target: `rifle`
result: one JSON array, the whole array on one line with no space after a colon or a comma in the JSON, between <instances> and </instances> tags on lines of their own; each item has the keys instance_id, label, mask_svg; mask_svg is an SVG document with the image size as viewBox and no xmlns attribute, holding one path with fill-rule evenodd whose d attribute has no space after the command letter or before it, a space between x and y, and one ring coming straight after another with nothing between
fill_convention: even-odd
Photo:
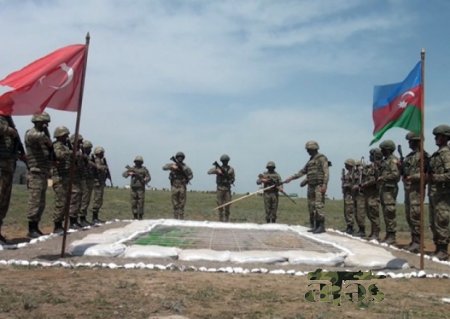
<instances>
[{"instance_id":1,"label":"rifle","mask_svg":"<svg viewBox=\"0 0 450 319\"><path fill-rule=\"evenodd\" d=\"M19 154L18 158L26 165L27 169L28 170L29 170L29 166L27 161L26 154L24 147L12 117L13 116L4 116L7 121L9 126L16 131L17 135L14 139L14 145L13 150L14 154Z\"/></svg>"},{"instance_id":2,"label":"rifle","mask_svg":"<svg viewBox=\"0 0 450 319\"><path fill-rule=\"evenodd\" d=\"M149 181L145 182L145 178L143 176L139 175L138 175L133 172L132 176L131 174L132 178L137 178L144 182L145 185L149 184L148 183L148 182ZM126 171L132 171L132 167L131 167L128 165L127 164L125 168L128 170Z\"/></svg>"},{"instance_id":3,"label":"rifle","mask_svg":"<svg viewBox=\"0 0 450 319\"><path fill-rule=\"evenodd\" d=\"M401 144L397 145L397 150L400 156L400 168L399 166L400 171L400 175L403 176L404 176L405 172L404 171L404 158L401 145L399 145Z\"/></svg>"},{"instance_id":4,"label":"rifle","mask_svg":"<svg viewBox=\"0 0 450 319\"><path fill-rule=\"evenodd\" d=\"M104 163L106 166L106 176L108 180L109 178L111 185L111 187L115 187L113 185L113 183L110 171L106 158L103 158L104 162Z\"/></svg>"},{"instance_id":5,"label":"rifle","mask_svg":"<svg viewBox=\"0 0 450 319\"><path fill-rule=\"evenodd\" d=\"M269 178L269 186L272 185L274 185L278 190L279 191L286 197L295 204L297 203L282 189L278 187L284 184L282 183L284 182L279 182L273 179L274 178ZM257 177L262 178L263 176L263 174L261 174Z\"/></svg>"},{"instance_id":6,"label":"rifle","mask_svg":"<svg viewBox=\"0 0 450 319\"><path fill-rule=\"evenodd\" d=\"M215 169L220 169L220 172L221 170L223 176L227 179L228 179L229 175L229 174L228 170L225 170L223 166L221 166L217 161L213 161L215 162L211 165L213 165L217 168ZM230 184L234 186L234 181Z\"/></svg>"},{"instance_id":7,"label":"rifle","mask_svg":"<svg viewBox=\"0 0 450 319\"><path fill-rule=\"evenodd\" d=\"M189 177L183 168L183 163L178 161L175 156L173 156L169 159L175 163L178 169L179 170L180 170L188 182L188 184L190 184L190 180Z\"/></svg>"}]
</instances>

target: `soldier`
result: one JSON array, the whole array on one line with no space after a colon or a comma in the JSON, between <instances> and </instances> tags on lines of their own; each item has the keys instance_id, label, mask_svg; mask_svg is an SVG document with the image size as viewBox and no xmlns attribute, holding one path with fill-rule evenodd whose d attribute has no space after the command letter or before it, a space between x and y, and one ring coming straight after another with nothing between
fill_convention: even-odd
<instances>
[{"instance_id":1,"label":"soldier","mask_svg":"<svg viewBox=\"0 0 450 319\"><path fill-rule=\"evenodd\" d=\"M67 199L67 194L69 186L69 174L72 152L67 144L67 142L70 132L65 126L58 126L54 132L54 137L56 140L53 145L55 160L55 164L52 169L53 189L55 193L55 206L53 218L54 224L54 228L53 233L60 234L64 232L63 225L65 204Z\"/></svg>"},{"instance_id":2,"label":"soldier","mask_svg":"<svg viewBox=\"0 0 450 319\"><path fill-rule=\"evenodd\" d=\"M103 147L97 146L94 150L94 155L91 157L91 161L95 164L94 185L93 190L93 198L92 215L93 213L92 222L94 224L100 224L105 222L99 218L99 212L103 204L104 189L106 185L106 180L110 174L109 173L109 169L104 156L105 151Z\"/></svg>"},{"instance_id":3,"label":"soldier","mask_svg":"<svg viewBox=\"0 0 450 319\"><path fill-rule=\"evenodd\" d=\"M448 246L450 239L449 229L450 213L450 149L448 145L450 138L450 126L446 125L439 125L432 130L435 137L435 142L438 147L438 151L434 152L430 159L430 166L428 174L430 206L430 217L431 229L433 234L433 238L436 248L434 256L440 260L448 260Z\"/></svg>"},{"instance_id":4,"label":"soldier","mask_svg":"<svg viewBox=\"0 0 450 319\"><path fill-rule=\"evenodd\" d=\"M184 162L185 156L183 152L177 152L175 156L170 159L174 162L173 163L169 163L163 166L162 170L170 170L169 179L171 183L171 188L172 194L171 199L173 207L173 214L175 219L184 219L184 209L186 202L186 187L187 185L193 177L192 171Z\"/></svg>"},{"instance_id":5,"label":"soldier","mask_svg":"<svg viewBox=\"0 0 450 319\"><path fill-rule=\"evenodd\" d=\"M44 112L40 114L33 115L31 121L35 125L25 133L24 139L26 150L29 169L27 180L28 194L28 232L27 236L30 238L37 238L43 234L39 228L39 224L46 205L46 193L48 186L48 180L51 176L52 163L54 155L53 150L53 146L48 129L48 125L50 121L50 117L48 113Z\"/></svg>"},{"instance_id":6,"label":"soldier","mask_svg":"<svg viewBox=\"0 0 450 319\"><path fill-rule=\"evenodd\" d=\"M145 190L146 184L152 179L148 170L143 164L144 161L142 156L136 156L134 162L134 167L126 166L127 170L122 174L124 178L131 176L131 181L130 185L131 191L131 203L133 218L141 220L143 219L144 210L145 194Z\"/></svg>"},{"instance_id":7,"label":"soldier","mask_svg":"<svg viewBox=\"0 0 450 319\"><path fill-rule=\"evenodd\" d=\"M307 176L308 192L307 190L308 205L311 227L311 232L316 233L320 233L325 232L325 216L323 211L325 200L325 195L329 178L329 163L326 156L318 152L319 146L316 141L308 141L305 146L310 158L304 167L297 173L286 179L285 183L288 183L305 175Z\"/></svg>"},{"instance_id":8,"label":"soldier","mask_svg":"<svg viewBox=\"0 0 450 319\"><path fill-rule=\"evenodd\" d=\"M344 217L347 227L345 231L348 234L353 234L354 228L353 230L354 222L354 209L352 193L353 182L354 174L353 172L355 164L355 160L351 159L347 159L344 163L345 167L342 171L342 176L341 180L344 203Z\"/></svg>"},{"instance_id":9,"label":"soldier","mask_svg":"<svg viewBox=\"0 0 450 319\"><path fill-rule=\"evenodd\" d=\"M228 165L230 158L227 154L223 154L220 158L221 163L222 161L222 167L216 162L213 163L214 167L210 169L207 173L216 175L217 193L217 205L219 206L231 201L231 187L234 183L235 179L235 172L233 168ZM226 207L219 208L219 221L225 222L229 222L230 212L230 205L224 206Z\"/></svg>"},{"instance_id":10,"label":"soldier","mask_svg":"<svg viewBox=\"0 0 450 319\"><path fill-rule=\"evenodd\" d=\"M81 134L78 134L78 143L76 155L75 154L74 172L72 180L71 195L71 199L70 203L69 212L70 228L76 230L91 225L85 222L81 225L78 221L78 217L80 213L81 206L82 192L81 194L83 176L84 174L84 160L83 153L81 149L81 146L83 142L83 138ZM72 152L75 145L75 134L72 134L69 139L69 143L68 145Z\"/></svg>"},{"instance_id":11,"label":"soldier","mask_svg":"<svg viewBox=\"0 0 450 319\"><path fill-rule=\"evenodd\" d=\"M398 183L400 179L399 161L393 153L396 147L394 142L391 140L386 140L380 143L380 148L383 155L378 182L380 189L380 199L385 223L386 229L386 235L383 241L384 242L390 245L395 243L396 239L396 200L398 192Z\"/></svg>"},{"instance_id":12,"label":"soldier","mask_svg":"<svg viewBox=\"0 0 450 319\"><path fill-rule=\"evenodd\" d=\"M90 203L94 185L94 179L95 171L96 167L94 162L90 160L91 153L93 145L90 141L84 139L82 145L83 171L81 183L81 195L80 218L80 225L84 227L93 225L87 220L87 211Z\"/></svg>"},{"instance_id":13,"label":"soldier","mask_svg":"<svg viewBox=\"0 0 450 319\"><path fill-rule=\"evenodd\" d=\"M266 166L267 171L262 174L259 174L258 178L256 182L259 185L263 184L263 187L266 188L272 186L274 187L264 190L264 201L266 216L266 223L276 223L278 206L279 198L279 189L282 189L282 180L279 174L275 170L276 166L273 161L269 161Z\"/></svg>"},{"instance_id":14,"label":"soldier","mask_svg":"<svg viewBox=\"0 0 450 319\"><path fill-rule=\"evenodd\" d=\"M8 211L11 197L13 177L16 166L16 161L19 155L18 148L20 141L18 133L13 124L11 116L0 115L0 243L1 245L9 243L1 233L1 228L3 223L3 219L5 218Z\"/></svg>"},{"instance_id":15,"label":"soldier","mask_svg":"<svg viewBox=\"0 0 450 319\"><path fill-rule=\"evenodd\" d=\"M420 248L420 206L421 200L420 193L421 195L420 186L420 136L410 131L406 136L411 152L406 156L402 162L402 170L401 170L405 194L405 213L406 219L410 228L411 236L411 242L407 248L411 252L418 253ZM428 163L429 156L424 152L425 163ZM422 194L426 193L424 189Z\"/></svg>"},{"instance_id":16,"label":"soldier","mask_svg":"<svg viewBox=\"0 0 450 319\"><path fill-rule=\"evenodd\" d=\"M379 209L380 203L380 194L378 185L377 180L378 179L381 162L383 156L381 150L378 148L374 148L369 151L369 155L370 163L364 166L362 178L362 182L361 186L364 196L367 215L371 225L371 231L368 237L369 240L375 240L379 241L380 223Z\"/></svg>"},{"instance_id":17,"label":"soldier","mask_svg":"<svg viewBox=\"0 0 450 319\"><path fill-rule=\"evenodd\" d=\"M359 229L356 236L361 238L365 238L365 229L366 207L365 198L361 187L363 176L363 169L364 163L362 158L361 161L355 161L355 168L353 171L354 174L353 179L352 193L354 209L356 221Z\"/></svg>"}]
</instances>

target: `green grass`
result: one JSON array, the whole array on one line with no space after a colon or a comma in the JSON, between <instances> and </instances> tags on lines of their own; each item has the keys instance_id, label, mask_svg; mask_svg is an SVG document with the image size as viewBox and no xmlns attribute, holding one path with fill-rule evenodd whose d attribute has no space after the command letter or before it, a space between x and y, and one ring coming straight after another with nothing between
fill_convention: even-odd
<instances>
[{"instance_id":1,"label":"green grass","mask_svg":"<svg viewBox=\"0 0 450 319\"><path fill-rule=\"evenodd\" d=\"M212 209L216 206L216 197L215 193L191 191L187 193L187 203L185 209L185 219L218 221L218 212ZM111 188L106 188L103 207L100 212L100 218L108 220L115 219L128 219L132 218L130 202L130 191L125 189ZM25 185L14 185L10 207L8 214L4 221L5 230L7 235L9 229L19 231L23 230L25 236L27 224L27 191ZM262 196L256 195L232 204L230 220L238 222L265 223L265 218L264 206ZM309 215L307 209L307 202L305 198L295 198L296 205L284 197L280 196L277 222L287 224L294 224L309 225ZM156 190L158 191L146 191L144 218L149 219L173 218L170 191ZM326 227L343 230L345 226L343 214L343 200L327 200L325 204L326 222ZM54 193L50 187L47 192L47 204L41 223L42 227L53 227L52 219L54 202ZM398 232L409 232L409 228L406 222L403 204L399 204L397 211ZM88 220L92 217L91 209L88 211ZM232 199L245 195L243 194L235 194ZM430 238L430 234L427 229L425 238ZM366 219L366 227L369 231L369 221ZM425 225L429 225L426 217ZM384 228L382 220L382 230Z\"/></svg>"},{"instance_id":2,"label":"green grass","mask_svg":"<svg viewBox=\"0 0 450 319\"><path fill-rule=\"evenodd\" d=\"M191 243L191 241L184 238L187 235L192 232L183 228L167 227L161 228L157 227L147 234L136 239L132 244L141 245L156 245L168 247L177 247L181 248L188 247Z\"/></svg>"}]
</instances>

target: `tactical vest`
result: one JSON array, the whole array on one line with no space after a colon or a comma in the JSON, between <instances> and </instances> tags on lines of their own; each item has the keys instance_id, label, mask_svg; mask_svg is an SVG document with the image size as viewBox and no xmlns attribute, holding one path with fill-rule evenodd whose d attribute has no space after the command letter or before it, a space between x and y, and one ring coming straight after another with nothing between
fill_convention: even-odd
<instances>
[{"instance_id":1,"label":"tactical vest","mask_svg":"<svg viewBox=\"0 0 450 319\"><path fill-rule=\"evenodd\" d=\"M223 167L220 168L223 174L217 174L216 177L216 183L218 188L221 189L230 189L232 184L234 183L234 172L233 168L229 166L225 167L221 166Z\"/></svg>"},{"instance_id":2,"label":"tactical vest","mask_svg":"<svg viewBox=\"0 0 450 319\"><path fill-rule=\"evenodd\" d=\"M50 150L46 143L51 140L46 136L44 132L39 131L35 128L31 128L26 132L25 137L25 145L27 156L28 164L31 172L37 172L46 173L50 172L52 165L50 158Z\"/></svg>"},{"instance_id":3,"label":"tactical vest","mask_svg":"<svg viewBox=\"0 0 450 319\"><path fill-rule=\"evenodd\" d=\"M145 178L149 176L148 169L144 166L140 167L135 166L128 170L131 171L135 174L131 176L130 188L145 188L146 182Z\"/></svg>"},{"instance_id":4,"label":"tactical vest","mask_svg":"<svg viewBox=\"0 0 450 319\"><path fill-rule=\"evenodd\" d=\"M319 185L324 183L325 173L323 169L323 161L329 162L328 161L325 155L319 153L308 161L306 165L307 177L308 185Z\"/></svg>"},{"instance_id":5,"label":"tactical vest","mask_svg":"<svg viewBox=\"0 0 450 319\"><path fill-rule=\"evenodd\" d=\"M450 171L450 149L447 145L434 153L433 154L430 159L430 174L448 174ZM446 192L450 191L450 181L446 181L442 182L431 182L431 187L437 191L446 191Z\"/></svg>"},{"instance_id":6,"label":"tactical vest","mask_svg":"<svg viewBox=\"0 0 450 319\"><path fill-rule=\"evenodd\" d=\"M63 143L59 141L55 141L57 142L54 142L53 147L55 154L56 159L55 160L55 164L52 170L54 176L64 177L68 177L69 175L71 159L71 153L72 153L68 146Z\"/></svg>"},{"instance_id":7,"label":"tactical vest","mask_svg":"<svg viewBox=\"0 0 450 319\"><path fill-rule=\"evenodd\" d=\"M8 129L9 125L7 120L2 116L0 116L0 159L11 159L17 156L15 148L15 143L14 139L10 136L6 134L6 130Z\"/></svg>"}]
</instances>

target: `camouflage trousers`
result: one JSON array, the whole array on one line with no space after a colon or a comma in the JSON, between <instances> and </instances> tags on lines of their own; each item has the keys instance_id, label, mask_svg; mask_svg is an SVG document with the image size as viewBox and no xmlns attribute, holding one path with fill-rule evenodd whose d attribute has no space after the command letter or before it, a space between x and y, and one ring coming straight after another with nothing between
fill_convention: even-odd
<instances>
[{"instance_id":1,"label":"camouflage trousers","mask_svg":"<svg viewBox=\"0 0 450 319\"><path fill-rule=\"evenodd\" d=\"M133 215L143 216L144 212L145 192L145 188L131 188L130 197L132 212Z\"/></svg>"},{"instance_id":2,"label":"camouflage trousers","mask_svg":"<svg viewBox=\"0 0 450 319\"><path fill-rule=\"evenodd\" d=\"M392 187L382 186L380 190L380 198L382 210L386 228L386 233L395 233L397 228L396 215L396 200L398 192L398 187Z\"/></svg>"},{"instance_id":3,"label":"camouflage trousers","mask_svg":"<svg viewBox=\"0 0 450 319\"><path fill-rule=\"evenodd\" d=\"M353 199L351 194L348 193L344 195L344 216L345 222L347 226L353 227L354 223L354 206Z\"/></svg>"},{"instance_id":4,"label":"camouflage trousers","mask_svg":"<svg viewBox=\"0 0 450 319\"><path fill-rule=\"evenodd\" d=\"M430 195L430 218L431 228L433 235L433 240L435 244L440 245L450 244L450 233L449 229L450 213L450 193L447 189L446 191L439 191L435 192Z\"/></svg>"},{"instance_id":5,"label":"camouflage trousers","mask_svg":"<svg viewBox=\"0 0 450 319\"><path fill-rule=\"evenodd\" d=\"M12 159L1 159L0 162L0 227L3 223L3 219L5 218L8 211L11 198L12 187L13 177L16 165L16 161Z\"/></svg>"},{"instance_id":6,"label":"camouflage trousers","mask_svg":"<svg viewBox=\"0 0 450 319\"><path fill-rule=\"evenodd\" d=\"M358 192L353 195L354 202L354 206L355 216L356 222L359 228L361 229L365 228L366 210L366 202L363 194L359 192Z\"/></svg>"},{"instance_id":7,"label":"camouflage trousers","mask_svg":"<svg viewBox=\"0 0 450 319\"><path fill-rule=\"evenodd\" d=\"M172 194L171 195L171 200L173 208L173 215L175 219L184 219L184 209L186 202L186 187L184 186L172 186L171 189Z\"/></svg>"},{"instance_id":8,"label":"camouflage trousers","mask_svg":"<svg viewBox=\"0 0 450 319\"><path fill-rule=\"evenodd\" d=\"M275 222L277 218L277 214L279 198L278 192L265 192L263 196L264 200L266 218L266 222Z\"/></svg>"},{"instance_id":9,"label":"camouflage trousers","mask_svg":"<svg viewBox=\"0 0 450 319\"><path fill-rule=\"evenodd\" d=\"M310 217L310 221L317 221L321 222L325 220L324 210L325 196L321 191L321 185L308 185L307 196L308 204L308 208Z\"/></svg>"},{"instance_id":10,"label":"camouflage trousers","mask_svg":"<svg viewBox=\"0 0 450 319\"><path fill-rule=\"evenodd\" d=\"M64 222L64 211L65 205L67 198L68 188L69 184L68 177L64 177L54 176L53 179L53 189L55 194L54 203L54 209L53 220L55 223Z\"/></svg>"},{"instance_id":11,"label":"camouflage trousers","mask_svg":"<svg viewBox=\"0 0 450 319\"><path fill-rule=\"evenodd\" d=\"M217 205L219 206L231 201L231 189L217 189L216 198ZM230 213L230 209L231 205L226 206L218 209L219 213L219 221L228 222L229 220Z\"/></svg>"},{"instance_id":12,"label":"camouflage trousers","mask_svg":"<svg viewBox=\"0 0 450 319\"><path fill-rule=\"evenodd\" d=\"M92 208L93 212L97 212L98 213L101 208L103 204L104 191L105 185L101 183L95 182L93 188L93 203Z\"/></svg>"},{"instance_id":13,"label":"camouflage trousers","mask_svg":"<svg viewBox=\"0 0 450 319\"><path fill-rule=\"evenodd\" d=\"M69 216L73 218L78 218L79 212L80 214L81 202L81 194L82 196L81 189L81 180L78 179L73 181L71 191L71 198L69 210Z\"/></svg>"},{"instance_id":14,"label":"camouflage trousers","mask_svg":"<svg viewBox=\"0 0 450 319\"><path fill-rule=\"evenodd\" d=\"M29 172L28 175L27 185L28 191L28 212L27 217L30 222L40 222L43 213L45 209L46 203L46 193L48 186L48 179L49 173L45 172Z\"/></svg>"},{"instance_id":15,"label":"camouflage trousers","mask_svg":"<svg viewBox=\"0 0 450 319\"><path fill-rule=\"evenodd\" d=\"M87 215L87 211L90 203L94 185L94 180L92 179L82 179L81 186L81 199L80 216L82 216L86 217Z\"/></svg>"},{"instance_id":16,"label":"camouflage trousers","mask_svg":"<svg viewBox=\"0 0 450 319\"><path fill-rule=\"evenodd\" d=\"M420 185L412 185L407 188L405 186L405 214L406 220L409 226L412 237L420 238Z\"/></svg>"},{"instance_id":17,"label":"camouflage trousers","mask_svg":"<svg viewBox=\"0 0 450 319\"><path fill-rule=\"evenodd\" d=\"M374 233L378 234L380 230L380 195L377 189L373 189L375 190L369 190L364 193L365 201L367 216L371 224L372 235Z\"/></svg>"}]
</instances>

